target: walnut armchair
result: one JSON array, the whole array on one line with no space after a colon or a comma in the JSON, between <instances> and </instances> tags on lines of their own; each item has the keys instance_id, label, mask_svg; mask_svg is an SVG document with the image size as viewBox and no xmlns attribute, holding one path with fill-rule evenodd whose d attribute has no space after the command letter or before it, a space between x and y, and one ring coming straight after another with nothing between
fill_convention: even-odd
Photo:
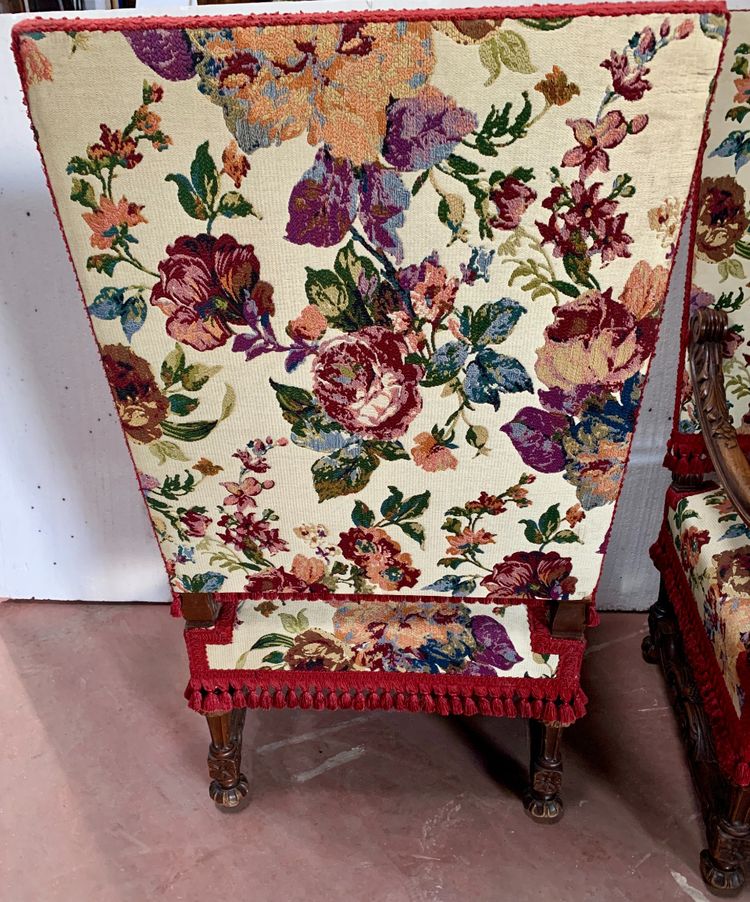
<instances>
[{"instance_id":1,"label":"walnut armchair","mask_svg":"<svg viewBox=\"0 0 750 902\"><path fill-rule=\"evenodd\" d=\"M698 2L680 14L656 4L515 10L213 16L184 19L33 20L15 27L14 50L51 190L174 596L173 612L184 617L189 664L188 705L209 720L210 795L223 808L238 807L250 791L241 769L242 726L247 709L382 710L527 718L530 724L531 766L525 808L539 822L561 817L562 732L586 712L581 677L585 626L595 623L595 592L658 328L682 210L688 199L726 23L722 5ZM660 176L658 183L641 172L645 153Z\"/></svg>"}]
</instances>

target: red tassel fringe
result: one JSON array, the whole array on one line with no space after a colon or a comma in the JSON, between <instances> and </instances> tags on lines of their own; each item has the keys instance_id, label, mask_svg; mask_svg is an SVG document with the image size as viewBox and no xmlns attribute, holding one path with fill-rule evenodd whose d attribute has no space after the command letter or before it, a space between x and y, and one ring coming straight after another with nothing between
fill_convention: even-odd
<instances>
[{"instance_id":1,"label":"red tassel fringe","mask_svg":"<svg viewBox=\"0 0 750 902\"><path fill-rule=\"evenodd\" d=\"M452 687L446 692L427 689L408 693L386 689L376 689L357 691L316 688L274 688L231 685L230 689L208 689L192 680L185 693L190 708L202 714L215 714L227 712L233 708L268 709L296 708L322 710L352 709L359 711L366 710L390 710L470 716L480 714L485 716L535 718L568 726L585 715L587 698L579 687L569 698L545 698L540 687L537 698L515 697L511 694L504 697L493 690L489 699L485 688L474 693ZM750 784L750 769L748 769L746 782Z\"/></svg>"},{"instance_id":2,"label":"red tassel fringe","mask_svg":"<svg viewBox=\"0 0 750 902\"><path fill-rule=\"evenodd\" d=\"M705 630L692 592L684 573L667 526L663 524L658 541L651 547L651 557L660 573L670 602L676 615L686 656L699 691L703 708L710 725L719 765L727 776L741 786L750 786L750 712L746 705L746 717L738 718L719 667L714 650Z\"/></svg>"}]
</instances>

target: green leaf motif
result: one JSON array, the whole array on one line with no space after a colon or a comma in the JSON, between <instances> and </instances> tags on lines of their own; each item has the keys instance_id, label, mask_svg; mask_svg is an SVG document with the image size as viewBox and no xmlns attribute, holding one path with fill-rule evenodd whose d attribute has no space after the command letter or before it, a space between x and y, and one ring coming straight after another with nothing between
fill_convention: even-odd
<instances>
[{"instance_id":1,"label":"green leaf motif","mask_svg":"<svg viewBox=\"0 0 750 902\"><path fill-rule=\"evenodd\" d=\"M86 264L87 270L93 270L111 277L113 276L115 268L122 260L120 257L107 254L97 254L89 257Z\"/></svg>"},{"instance_id":2,"label":"green leaf motif","mask_svg":"<svg viewBox=\"0 0 750 902\"><path fill-rule=\"evenodd\" d=\"M292 425L291 436L293 442L298 445L319 452L329 453L342 448L352 441L352 436L324 412L310 392L297 387L282 384L270 379L269 381L276 394L284 419Z\"/></svg>"},{"instance_id":3,"label":"green leaf motif","mask_svg":"<svg viewBox=\"0 0 750 902\"><path fill-rule=\"evenodd\" d=\"M520 524L525 525L524 535L527 541L535 545L540 545L545 541L545 537L539 530L535 521L529 519L519 520Z\"/></svg>"},{"instance_id":4,"label":"green leaf motif","mask_svg":"<svg viewBox=\"0 0 750 902\"><path fill-rule=\"evenodd\" d=\"M184 388L189 391L199 391L213 375L217 374L221 370L221 366L208 366L201 363L196 363L181 369L180 380ZM184 366L184 357L183 359L183 368Z\"/></svg>"},{"instance_id":5,"label":"green leaf motif","mask_svg":"<svg viewBox=\"0 0 750 902\"><path fill-rule=\"evenodd\" d=\"M276 650L266 655L262 658L262 662L276 665L284 663L284 653L280 651Z\"/></svg>"},{"instance_id":6,"label":"green leaf motif","mask_svg":"<svg viewBox=\"0 0 750 902\"><path fill-rule=\"evenodd\" d=\"M412 196L416 196L416 195L423 186L427 180L429 176L429 169L422 172L416 179L412 187L411 192Z\"/></svg>"},{"instance_id":7,"label":"green leaf motif","mask_svg":"<svg viewBox=\"0 0 750 902\"><path fill-rule=\"evenodd\" d=\"M71 190L70 199L79 203L84 206L94 210L98 209L98 205L94 190L91 184L84 180L79 178L73 178Z\"/></svg>"},{"instance_id":8,"label":"green leaf motif","mask_svg":"<svg viewBox=\"0 0 750 902\"><path fill-rule=\"evenodd\" d=\"M218 209L219 213L228 218L245 217L250 215L257 216L252 204L248 201L237 191L231 191L224 194L219 201Z\"/></svg>"},{"instance_id":9,"label":"green leaf motif","mask_svg":"<svg viewBox=\"0 0 750 902\"><path fill-rule=\"evenodd\" d=\"M186 416L195 410L199 403L197 399L188 397L188 396L179 394L169 395L169 402L170 412L178 416Z\"/></svg>"},{"instance_id":10,"label":"green leaf motif","mask_svg":"<svg viewBox=\"0 0 750 902\"><path fill-rule=\"evenodd\" d=\"M283 612L278 615L285 630L293 635L302 632L309 627L309 622L303 610L296 616Z\"/></svg>"},{"instance_id":11,"label":"green leaf motif","mask_svg":"<svg viewBox=\"0 0 750 902\"><path fill-rule=\"evenodd\" d=\"M164 465L168 459L187 462L189 459L175 442L160 439L156 441L149 443L148 447L150 452L155 456L159 465Z\"/></svg>"},{"instance_id":12,"label":"green leaf motif","mask_svg":"<svg viewBox=\"0 0 750 902\"><path fill-rule=\"evenodd\" d=\"M358 492L368 484L370 477L379 464L378 458L363 443L353 442L315 462L312 467L313 483L320 502L333 498Z\"/></svg>"},{"instance_id":13,"label":"green leaf motif","mask_svg":"<svg viewBox=\"0 0 750 902\"><path fill-rule=\"evenodd\" d=\"M552 540L553 542L562 544L582 542L580 539L572 530L566 529L565 530L561 530L555 534Z\"/></svg>"},{"instance_id":14,"label":"green leaf motif","mask_svg":"<svg viewBox=\"0 0 750 902\"><path fill-rule=\"evenodd\" d=\"M527 312L526 308L510 298L502 298L497 301L483 304L473 314L470 325L465 333L462 320L461 330L475 346L502 343L511 333L521 316Z\"/></svg>"},{"instance_id":15,"label":"green leaf motif","mask_svg":"<svg viewBox=\"0 0 750 902\"><path fill-rule=\"evenodd\" d=\"M161 377L165 387L169 387L181 380L184 370L186 361L184 351L177 342L174 349L169 352L162 363L161 370Z\"/></svg>"},{"instance_id":16,"label":"green leaf motif","mask_svg":"<svg viewBox=\"0 0 750 902\"><path fill-rule=\"evenodd\" d=\"M373 511L363 502L358 500L355 503L352 513L352 520L355 526L366 528L371 527L375 521L375 516Z\"/></svg>"},{"instance_id":17,"label":"green leaf motif","mask_svg":"<svg viewBox=\"0 0 750 902\"><path fill-rule=\"evenodd\" d=\"M420 547L424 547L425 537L424 527L419 523L415 521L405 521L398 524L401 529L411 538L418 543Z\"/></svg>"},{"instance_id":18,"label":"green leaf motif","mask_svg":"<svg viewBox=\"0 0 750 902\"><path fill-rule=\"evenodd\" d=\"M195 156L191 164L190 175L193 188L200 199L205 202L208 207L212 207L218 191L219 179L217 169L209 151L209 143L207 140L197 148Z\"/></svg>"},{"instance_id":19,"label":"green leaf motif","mask_svg":"<svg viewBox=\"0 0 750 902\"><path fill-rule=\"evenodd\" d=\"M539 518L539 529L546 538L550 537L558 527L560 522L559 503L556 503L548 508Z\"/></svg>"},{"instance_id":20,"label":"green leaf motif","mask_svg":"<svg viewBox=\"0 0 750 902\"><path fill-rule=\"evenodd\" d=\"M250 651L278 646L292 647L294 643L292 638L278 633L269 633L261 637L251 646Z\"/></svg>"},{"instance_id":21,"label":"green leaf motif","mask_svg":"<svg viewBox=\"0 0 750 902\"><path fill-rule=\"evenodd\" d=\"M497 48L497 54L504 65L511 71L523 74L533 74L536 70L532 63L528 47L524 38L514 31L504 30L495 33L492 38Z\"/></svg>"},{"instance_id":22,"label":"green leaf motif","mask_svg":"<svg viewBox=\"0 0 750 902\"><path fill-rule=\"evenodd\" d=\"M443 384L456 377L463 366L471 348L465 343L457 341L451 341L440 347L429 360L425 369L425 374L420 384L426 387L432 387Z\"/></svg>"},{"instance_id":23,"label":"green leaf motif","mask_svg":"<svg viewBox=\"0 0 750 902\"><path fill-rule=\"evenodd\" d=\"M187 215L194 219L204 221L208 219L208 210L205 204L201 199L194 191L190 181L183 175L171 173L165 177L165 181L169 182L173 182L177 185L178 195L178 201Z\"/></svg>"}]
</instances>

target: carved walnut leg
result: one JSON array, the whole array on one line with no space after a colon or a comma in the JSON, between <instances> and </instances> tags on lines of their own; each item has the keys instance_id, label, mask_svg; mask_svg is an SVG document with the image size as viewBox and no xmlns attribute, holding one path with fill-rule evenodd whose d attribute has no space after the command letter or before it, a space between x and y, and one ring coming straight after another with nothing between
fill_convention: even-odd
<instances>
[{"instance_id":1,"label":"carved walnut leg","mask_svg":"<svg viewBox=\"0 0 750 902\"><path fill-rule=\"evenodd\" d=\"M732 896L739 894L744 884L745 879L742 864L747 855L750 838L750 790L733 785L730 790L729 802L725 816L712 812L707 824L708 848L703 850L700 857L700 866L702 877L711 891L717 895Z\"/></svg>"},{"instance_id":2,"label":"carved walnut leg","mask_svg":"<svg viewBox=\"0 0 750 902\"><path fill-rule=\"evenodd\" d=\"M235 709L230 712L206 716L212 740L209 748L208 767L210 779L209 794L218 807L224 810L236 810L243 802L248 795L249 789L247 778L241 772L242 735L245 717L245 709Z\"/></svg>"},{"instance_id":3,"label":"carved walnut leg","mask_svg":"<svg viewBox=\"0 0 750 902\"><path fill-rule=\"evenodd\" d=\"M675 626L673 612L666 595L666 591L662 580L660 586L658 600L649 608L648 620L649 634L643 639L641 649L643 658L647 663L656 664L660 662L660 646L665 642L670 642Z\"/></svg>"},{"instance_id":4,"label":"carved walnut leg","mask_svg":"<svg viewBox=\"0 0 750 902\"><path fill-rule=\"evenodd\" d=\"M561 739L564 728L558 724L547 724L534 720L529 720L530 748L530 785L524 796L524 806L527 814L537 823L552 823L560 819L563 813L563 803L559 794L562 783Z\"/></svg>"}]
</instances>

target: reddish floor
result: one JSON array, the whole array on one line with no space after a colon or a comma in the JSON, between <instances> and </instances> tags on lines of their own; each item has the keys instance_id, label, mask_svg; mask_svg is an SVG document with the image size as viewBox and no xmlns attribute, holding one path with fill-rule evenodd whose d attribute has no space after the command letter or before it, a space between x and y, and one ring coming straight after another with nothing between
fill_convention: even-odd
<instances>
[{"instance_id":1,"label":"reddish floor","mask_svg":"<svg viewBox=\"0 0 750 902\"><path fill-rule=\"evenodd\" d=\"M248 714L245 761L253 796L251 806L234 816L218 812L208 798L205 762L207 731L201 719L186 708L180 694L187 677L179 626L162 606L0 603L0 885L6 902L140 902L157 899L310 902L454 902L630 900L704 900L696 865L702 842L701 824L658 669L643 664L638 650L646 623L642 614L608 614L593 635L586 663L586 684L591 700L589 716L568 732L565 765L566 816L557 826L538 827L525 817L519 801L527 749L523 722L389 713L274 711Z\"/></svg>"}]
</instances>

